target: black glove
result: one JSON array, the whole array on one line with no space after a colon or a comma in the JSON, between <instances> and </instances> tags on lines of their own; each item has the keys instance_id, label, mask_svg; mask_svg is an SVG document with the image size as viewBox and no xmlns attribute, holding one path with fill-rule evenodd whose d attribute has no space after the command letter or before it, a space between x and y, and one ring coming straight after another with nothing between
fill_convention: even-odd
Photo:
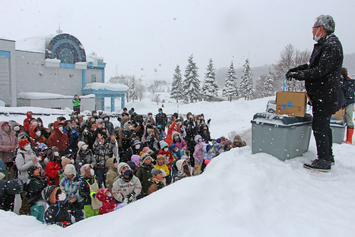
<instances>
[{"instance_id":1,"label":"black glove","mask_svg":"<svg viewBox=\"0 0 355 237\"><path fill-rule=\"evenodd\" d=\"M286 74L286 79L288 80L292 80L292 77L290 77L291 73L299 71L295 68L291 68L291 70L290 68Z\"/></svg>"},{"instance_id":2,"label":"black glove","mask_svg":"<svg viewBox=\"0 0 355 237\"><path fill-rule=\"evenodd\" d=\"M287 80L292 80L292 78L298 80L300 80L301 77L299 72L292 72L290 73L289 74L289 78L288 76Z\"/></svg>"},{"instance_id":3,"label":"black glove","mask_svg":"<svg viewBox=\"0 0 355 237\"><path fill-rule=\"evenodd\" d=\"M127 197L128 203L132 202L133 201L135 196L135 192L130 193Z\"/></svg>"},{"instance_id":4,"label":"black glove","mask_svg":"<svg viewBox=\"0 0 355 237\"><path fill-rule=\"evenodd\" d=\"M208 125L211 121L211 119L208 119L207 122Z\"/></svg>"}]
</instances>

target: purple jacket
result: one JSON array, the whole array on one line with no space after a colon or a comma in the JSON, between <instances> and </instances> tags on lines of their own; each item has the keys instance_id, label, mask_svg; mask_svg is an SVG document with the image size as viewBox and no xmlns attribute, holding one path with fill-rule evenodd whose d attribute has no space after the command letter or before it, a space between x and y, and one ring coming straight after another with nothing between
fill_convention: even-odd
<instances>
[{"instance_id":1,"label":"purple jacket","mask_svg":"<svg viewBox=\"0 0 355 237\"><path fill-rule=\"evenodd\" d=\"M3 161L5 163L9 163L13 161L14 153L9 149L13 146L16 147L18 143L15 133L10 126L10 130L9 134L5 133L2 128L2 125L7 122L5 121L1 121L0 124L0 157Z\"/></svg>"},{"instance_id":2,"label":"purple jacket","mask_svg":"<svg viewBox=\"0 0 355 237\"><path fill-rule=\"evenodd\" d=\"M174 131L172 134L172 138L173 140L171 144L176 144L177 146L180 150L184 150L185 151L187 147L187 144L186 143L181 136L179 132ZM180 138L180 142L178 142L174 141L174 134L178 134Z\"/></svg>"}]
</instances>

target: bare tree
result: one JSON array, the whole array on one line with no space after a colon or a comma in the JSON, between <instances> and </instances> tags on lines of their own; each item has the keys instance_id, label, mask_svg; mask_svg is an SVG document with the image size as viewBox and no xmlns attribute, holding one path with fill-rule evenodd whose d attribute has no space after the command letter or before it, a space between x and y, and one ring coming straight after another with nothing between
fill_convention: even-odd
<instances>
[{"instance_id":1,"label":"bare tree","mask_svg":"<svg viewBox=\"0 0 355 237\"><path fill-rule=\"evenodd\" d=\"M137 85L136 86L136 94L139 100L141 101L143 97L145 91L145 87L142 85L140 81L139 81Z\"/></svg>"},{"instance_id":2,"label":"bare tree","mask_svg":"<svg viewBox=\"0 0 355 237\"><path fill-rule=\"evenodd\" d=\"M157 106L159 104L160 100L160 94L156 94L153 98L152 102L153 100L153 102L157 102Z\"/></svg>"}]
</instances>

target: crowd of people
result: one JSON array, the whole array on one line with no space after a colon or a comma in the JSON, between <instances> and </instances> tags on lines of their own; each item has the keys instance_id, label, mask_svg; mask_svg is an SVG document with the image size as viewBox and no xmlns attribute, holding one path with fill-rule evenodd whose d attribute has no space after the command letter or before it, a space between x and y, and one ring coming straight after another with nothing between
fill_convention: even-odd
<instances>
[{"instance_id":1,"label":"crowd of people","mask_svg":"<svg viewBox=\"0 0 355 237\"><path fill-rule=\"evenodd\" d=\"M125 107L117 119L121 126L114 127L110 116L93 110L91 116L86 116L74 110L69 119L59 117L45 128L41 118L34 118L32 112L28 111L22 125L12 120L0 122L0 209L33 216L38 220L48 224L55 224L65 227L86 218L107 213L123 207L183 178L201 174L214 157L235 147L241 147L247 144L237 135L232 142L224 137L212 139L209 130L211 119L205 121L204 114L194 115L190 112L186 114L186 119L175 112L170 118L160 109L154 118L152 112L145 116L137 114L132 107L128 112ZM21 202L16 203L15 195L21 196Z\"/></svg>"}]
</instances>

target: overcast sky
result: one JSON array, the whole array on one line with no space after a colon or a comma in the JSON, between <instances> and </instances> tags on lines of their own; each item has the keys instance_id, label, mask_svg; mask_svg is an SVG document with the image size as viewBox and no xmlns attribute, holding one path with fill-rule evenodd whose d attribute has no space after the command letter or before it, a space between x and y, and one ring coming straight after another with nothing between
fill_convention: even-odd
<instances>
[{"instance_id":1,"label":"overcast sky","mask_svg":"<svg viewBox=\"0 0 355 237\"><path fill-rule=\"evenodd\" d=\"M88 55L93 51L106 62L106 81L117 74L135 75L146 83L159 78L170 82L177 64L184 72L188 58L192 53L198 68L201 82L211 57L216 68L228 67L233 59L235 67L241 67L248 57L252 67L275 63L279 58L281 50L290 43L300 50L312 50L314 42L311 29L317 16L324 14L332 15L336 23L335 33L343 44L344 53L355 53L355 0L300 0L296 1L280 0L190 0L186 1L152 0L113 0L109 1L101 0L62 0L58 1L40 0L0 0L0 19L1 25L0 38L18 40L33 37L55 34L59 26L64 32L73 35L81 41Z\"/></svg>"}]
</instances>

